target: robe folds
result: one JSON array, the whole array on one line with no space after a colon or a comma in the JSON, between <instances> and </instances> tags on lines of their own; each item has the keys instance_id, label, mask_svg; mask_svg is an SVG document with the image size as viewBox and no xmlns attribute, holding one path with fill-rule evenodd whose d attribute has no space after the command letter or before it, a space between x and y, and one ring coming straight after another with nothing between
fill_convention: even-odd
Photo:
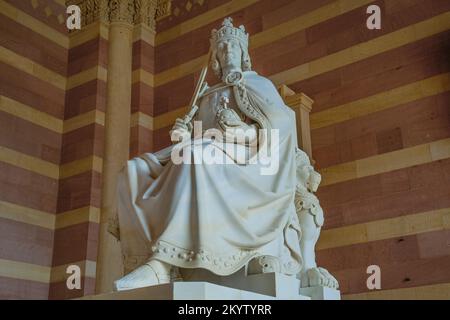
<instances>
[{"instance_id":1,"label":"robe folds","mask_svg":"<svg viewBox=\"0 0 450 320\"><path fill-rule=\"evenodd\" d=\"M238 111L253 119L262 129L277 130L278 139L266 139L267 149L276 150L279 163L276 172L272 174L261 174L264 164L257 162L244 164L231 161L224 164L187 163L175 164L171 158L172 146L155 153L147 153L129 161L118 177L118 217L120 229L120 239L127 273L151 257L181 268L204 268L218 275L230 275L242 268L253 258L264 255L278 256L283 274L295 274L300 271L302 263L299 244L301 234L294 203L296 180L295 150L297 146L295 120L295 114L282 100L272 82L252 71L247 71L239 85L220 84L208 89L201 97L197 119L202 121L204 130L215 126L215 111L224 87L231 91ZM194 138L189 142L191 159L195 159L207 147L232 158L223 145L210 139Z\"/></svg>"}]
</instances>

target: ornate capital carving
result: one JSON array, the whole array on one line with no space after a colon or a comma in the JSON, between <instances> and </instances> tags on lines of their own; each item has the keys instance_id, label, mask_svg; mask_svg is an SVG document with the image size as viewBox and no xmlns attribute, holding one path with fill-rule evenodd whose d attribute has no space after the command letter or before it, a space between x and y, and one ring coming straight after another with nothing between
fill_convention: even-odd
<instances>
[{"instance_id":1,"label":"ornate capital carving","mask_svg":"<svg viewBox=\"0 0 450 320\"><path fill-rule=\"evenodd\" d=\"M81 23L82 27L86 26L94 22L99 21L109 22L108 0L69 0L65 2L67 6L72 5L76 5L80 7L81 11Z\"/></svg>"},{"instance_id":2,"label":"ornate capital carving","mask_svg":"<svg viewBox=\"0 0 450 320\"><path fill-rule=\"evenodd\" d=\"M151 30L156 31L156 20L157 0L136 0L136 13L134 23L137 24L143 24L148 26Z\"/></svg>"},{"instance_id":3,"label":"ornate capital carving","mask_svg":"<svg viewBox=\"0 0 450 320\"><path fill-rule=\"evenodd\" d=\"M138 1L132 0L109 0L108 2L109 18L109 22L122 22L130 24L134 24L136 13L136 2Z\"/></svg>"},{"instance_id":4,"label":"ornate capital carving","mask_svg":"<svg viewBox=\"0 0 450 320\"><path fill-rule=\"evenodd\" d=\"M157 21L171 15L171 0L158 0L157 2L157 6L156 10L155 19Z\"/></svg>"},{"instance_id":5,"label":"ornate capital carving","mask_svg":"<svg viewBox=\"0 0 450 320\"><path fill-rule=\"evenodd\" d=\"M117 22L122 22L132 24L142 24L147 25L150 29L155 30L156 28L156 20L170 15L171 0L67 0L65 5L77 5L80 7L82 15L81 20L83 27L97 21L101 21L106 23Z\"/></svg>"}]
</instances>

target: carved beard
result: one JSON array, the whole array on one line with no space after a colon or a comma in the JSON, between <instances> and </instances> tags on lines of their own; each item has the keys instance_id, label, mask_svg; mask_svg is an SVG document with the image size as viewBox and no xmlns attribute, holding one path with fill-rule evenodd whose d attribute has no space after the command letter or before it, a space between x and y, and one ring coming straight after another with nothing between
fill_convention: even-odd
<instances>
[{"instance_id":1,"label":"carved beard","mask_svg":"<svg viewBox=\"0 0 450 320\"><path fill-rule=\"evenodd\" d=\"M239 56L239 53L236 53L232 52L234 53L229 53L225 55L224 56L220 62L221 67L223 73L224 69L233 70L241 69L242 62L237 57L238 54Z\"/></svg>"}]
</instances>

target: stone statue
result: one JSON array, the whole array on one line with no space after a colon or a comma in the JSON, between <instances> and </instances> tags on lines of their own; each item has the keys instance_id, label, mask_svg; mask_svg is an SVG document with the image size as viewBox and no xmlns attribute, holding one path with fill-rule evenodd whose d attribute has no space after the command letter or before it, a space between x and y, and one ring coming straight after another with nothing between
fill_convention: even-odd
<instances>
[{"instance_id":1,"label":"stone statue","mask_svg":"<svg viewBox=\"0 0 450 320\"><path fill-rule=\"evenodd\" d=\"M310 164L308 156L297 147L295 114L283 101L272 82L252 71L248 48L248 35L243 26L234 27L231 18L226 18L219 30L213 30L211 36L211 68L221 81L212 87L204 86L199 98L198 108L193 125L188 117L176 120L171 135L184 138L158 153L147 153L129 161L119 177L118 190L118 237L121 243L126 275L114 283L117 291L181 280L182 270L202 268L220 276L231 275L245 267L247 274L278 272L301 279L301 286L316 286L339 287L336 279L325 270L316 266L314 249L323 221L323 212L314 194L320 182L320 176ZM207 163L201 159L205 152L226 160L225 163ZM173 156L179 152L185 161L178 163ZM202 127L196 134L195 123L200 123ZM245 139L239 139L241 132L245 132ZM237 159L244 154L244 161Z\"/></svg>"}]
</instances>

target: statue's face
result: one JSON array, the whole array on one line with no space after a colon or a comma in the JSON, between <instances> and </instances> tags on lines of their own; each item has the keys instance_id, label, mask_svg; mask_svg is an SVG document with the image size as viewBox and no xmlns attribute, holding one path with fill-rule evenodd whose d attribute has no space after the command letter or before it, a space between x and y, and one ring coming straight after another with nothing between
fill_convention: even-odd
<instances>
[{"instance_id":1,"label":"statue's face","mask_svg":"<svg viewBox=\"0 0 450 320\"><path fill-rule=\"evenodd\" d=\"M312 192L316 192L318 188L321 181L321 175L313 170L311 173L309 180L310 182L310 191Z\"/></svg>"},{"instance_id":2,"label":"statue's face","mask_svg":"<svg viewBox=\"0 0 450 320\"><path fill-rule=\"evenodd\" d=\"M242 51L238 41L231 39L229 40L220 41L217 45L217 57L222 68L237 69L241 69L241 63Z\"/></svg>"}]
</instances>

